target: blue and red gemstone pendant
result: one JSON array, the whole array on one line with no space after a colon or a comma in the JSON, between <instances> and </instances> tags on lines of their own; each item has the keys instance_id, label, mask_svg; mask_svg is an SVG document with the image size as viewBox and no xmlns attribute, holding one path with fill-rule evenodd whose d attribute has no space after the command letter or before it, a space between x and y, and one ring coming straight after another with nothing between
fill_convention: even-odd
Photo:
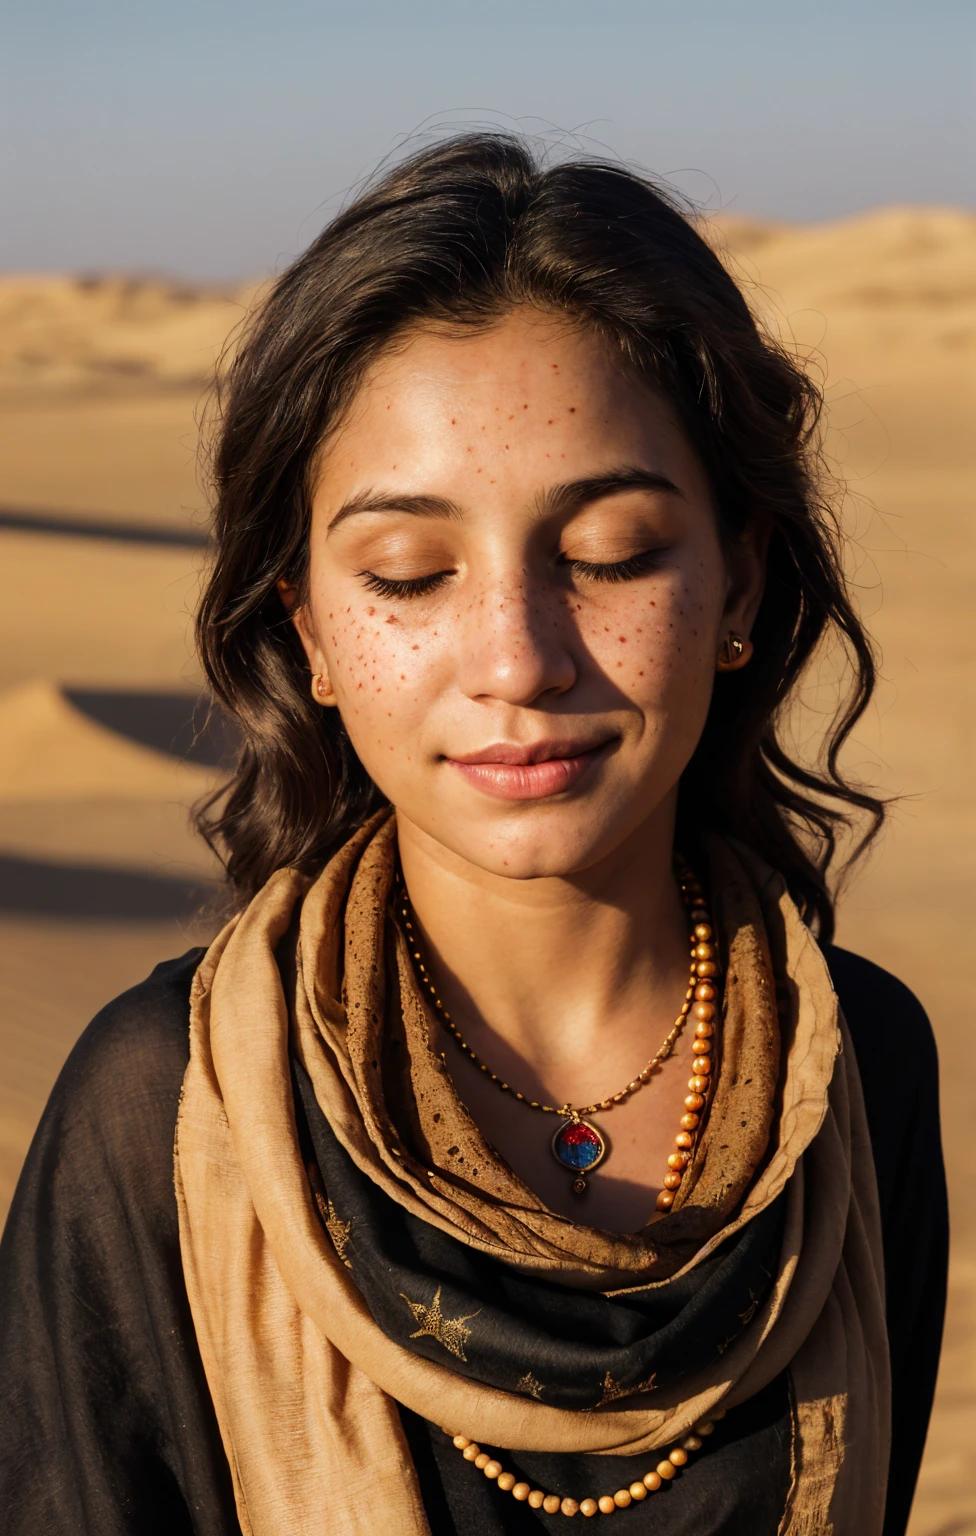
<instances>
[{"instance_id":1,"label":"blue and red gemstone pendant","mask_svg":"<svg viewBox=\"0 0 976 1536\"><path fill-rule=\"evenodd\" d=\"M603 1159L607 1151L606 1141L598 1129L590 1122L574 1113L558 1127L551 1140L552 1154L561 1167L575 1175L572 1186L576 1194L583 1194L587 1187L585 1174L593 1171Z\"/></svg>"}]
</instances>

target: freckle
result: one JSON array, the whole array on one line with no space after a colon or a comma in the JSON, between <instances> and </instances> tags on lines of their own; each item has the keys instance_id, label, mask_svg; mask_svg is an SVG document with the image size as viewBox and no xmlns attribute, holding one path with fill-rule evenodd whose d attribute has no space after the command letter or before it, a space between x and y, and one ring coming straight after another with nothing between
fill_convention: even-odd
<instances>
[{"instance_id":1,"label":"freckle","mask_svg":"<svg viewBox=\"0 0 976 1536\"><path fill-rule=\"evenodd\" d=\"M400 621L396 615L390 615L385 621L388 625L392 624L396 624Z\"/></svg>"},{"instance_id":2,"label":"freckle","mask_svg":"<svg viewBox=\"0 0 976 1536\"><path fill-rule=\"evenodd\" d=\"M509 414L508 418L510 421L514 419L514 414Z\"/></svg>"},{"instance_id":3,"label":"freckle","mask_svg":"<svg viewBox=\"0 0 976 1536\"><path fill-rule=\"evenodd\" d=\"M489 484L493 484L497 483L495 478L491 478Z\"/></svg>"},{"instance_id":4,"label":"freckle","mask_svg":"<svg viewBox=\"0 0 976 1536\"><path fill-rule=\"evenodd\" d=\"M456 418L451 418L451 423L452 425L456 425Z\"/></svg>"},{"instance_id":5,"label":"freckle","mask_svg":"<svg viewBox=\"0 0 976 1536\"><path fill-rule=\"evenodd\" d=\"M626 643L626 637L624 636L619 636L618 638L620 643Z\"/></svg>"},{"instance_id":6,"label":"freckle","mask_svg":"<svg viewBox=\"0 0 976 1536\"><path fill-rule=\"evenodd\" d=\"M522 405L523 410L527 410L529 408L527 403Z\"/></svg>"},{"instance_id":7,"label":"freckle","mask_svg":"<svg viewBox=\"0 0 976 1536\"><path fill-rule=\"evenodd\" d=\"M405 674L401 674L400 676L401 680L406 680L406 676Z\"/></svg>"},{"instance_id":8,"label":"freckle","mask_svg":"<svg viewBox=\"0 0 976 1536\"><path fill-rule=\"evenodd\" d=\"M416 644L412 646L412 650L414 651L418 651L420 647Z\"/></svg>"},{"instance_id":9,"label":"freckle","mask_svg":"<svg viewBox=\"0 0 976 1536\"><path fill-rule=\"evenodd\" d=\"M509 448L509 444L506 443L504 446L504 447L507 451Z\"/></svg>"},{"instance_id":10,"label":"freckle","mask_svg":"<svg viewBox=\"0 0 976 1536\"><path fill-rule=\"evenodd\" d=\"M640 671L638 675L641 677L645 676L644 675L644 672L642 671Z\"/></svg>"},{"instance_id":11,"label":"freckle","mask_svg":"<svg viewBox=\"0 0 976 1536\"><path fill-rule=\"evenodd\" d=\"M623 662L619 662L616 664L618 669L622 667L623 666Z\"/></svg>"},{"instance_id":12,"label":"freckle","mask_svg":"<svg viewBox=\"0 0 976 1536\"><path fill-rule=\"evenodd\" d=\"M570 406L569 411L570 415L575 413L577 408L575 407L571 407Z\"/></svg>"},{"instance_id":13,"label":"freckle","mask_svg":"<svg viewBox=\"0 0 976 1536\"><path fill-rule=\"evenodd\" d=\"M547 423L547 424L551 425L555 423L553 423L553 419L549 419Z\"/></svg>"}]
</instances>

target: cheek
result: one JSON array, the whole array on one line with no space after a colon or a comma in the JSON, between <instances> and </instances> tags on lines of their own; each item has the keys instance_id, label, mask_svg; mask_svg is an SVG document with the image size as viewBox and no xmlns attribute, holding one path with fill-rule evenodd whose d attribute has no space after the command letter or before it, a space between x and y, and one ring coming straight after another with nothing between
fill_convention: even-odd
<instances>
[{"instance_id":1,"label":"cheek","mask_svg":"<svg viewBox=\"0 0 976 1536\"><path fill-rule=\"evenodd\" d=\"M588 648L606 678L633 699L663 700L674 691L710 685L718 607L703 570L688 577L677 572L670 580L616 587L610 600L589 605L578 599L581 627Z\"/></svg>"},{"instance_id":2,"label":"cheek","mask_svg":"<svg viewBox=\"0 0 976 1536\"><path fill-rule=\"evenodd\" d=\"M315 628L325 655L341 714L356 748L367 767L395 751L409 762L412 738L420 726L438 686L442 642L450 621L447 615L425 623L390 610L388 604L364 600L360 592L313 604Z\"/></svg>"}]
</instances>

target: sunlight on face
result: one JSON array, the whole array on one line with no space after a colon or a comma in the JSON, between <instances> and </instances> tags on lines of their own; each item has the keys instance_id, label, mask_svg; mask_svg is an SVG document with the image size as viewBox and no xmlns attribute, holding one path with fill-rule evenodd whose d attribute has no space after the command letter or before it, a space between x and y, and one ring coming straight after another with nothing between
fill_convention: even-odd
<instances>
[{"instance_id":1,"label":"sunlight on face","mask_svg":"<svg viewBox=\"0 0 976 1536\"><path fill-rule=\"evenodd\" d=\"M419 330L373 367L346 422L322 455L313 503L308 605L295 616L313 671L326 674L359 759L414 833L485 871L521 878L570 874L592 866L673 812L678 779L698 742L710 701L718 644L731 627L745 633L759 589L758 561L744 545L734 570L723 554L705 473L664 400L630 378L603 341L534 312L517 311L490 329L461 336Z\"/></svg>"}]
</instances>

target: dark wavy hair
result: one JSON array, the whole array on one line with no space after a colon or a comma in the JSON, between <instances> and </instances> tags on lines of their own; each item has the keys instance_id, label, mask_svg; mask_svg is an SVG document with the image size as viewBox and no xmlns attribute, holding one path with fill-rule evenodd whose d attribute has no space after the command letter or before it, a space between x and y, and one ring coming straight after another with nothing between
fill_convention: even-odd
<instances>
[{"instance_id":1,"label":"dark wavy hair","mask_svg":"<svg viewBox=\"0 0 976 1536\"><path fill-rule=\"evenodd\" d=\"M275 588L282 577L306 591L312 475L321 443L338 427L370 364L392 339L419 323L485 326L520 303L563 315L608 337L624 363L671 401L709 476L724 538L734 540L752 520L769 530L768 580L753 634L756 655L743 671L718 675L703 737L681 781L678 836L691 840L703 824L736 835L781 871L806 917L826 939L833 931L833 904L827 878L842 832L867 818L859 849L880 830L884 804L845 778L838 756L876 686L873 651L845 587L838 524L825 491L818 432L822 398L808 375L758 327L738 287L675 196L620 165L582 161L544 166L517 136L477 133L426 149L388 172L347 207L279 278L247 327L217 390L218 426L214 455L214 557L196 623L199 651L213 693L240 728L240 754L230 785L198 810L197 826L224 861L234 900L244 902L281 866L313 871L384 801L354 752L337 711L318 708L311 699L306 659ZM786 707L806 665L832 631L848 652L852 682L828 729L817 764L799 763L784 743Z\"/></svg>"}]
</instances>

